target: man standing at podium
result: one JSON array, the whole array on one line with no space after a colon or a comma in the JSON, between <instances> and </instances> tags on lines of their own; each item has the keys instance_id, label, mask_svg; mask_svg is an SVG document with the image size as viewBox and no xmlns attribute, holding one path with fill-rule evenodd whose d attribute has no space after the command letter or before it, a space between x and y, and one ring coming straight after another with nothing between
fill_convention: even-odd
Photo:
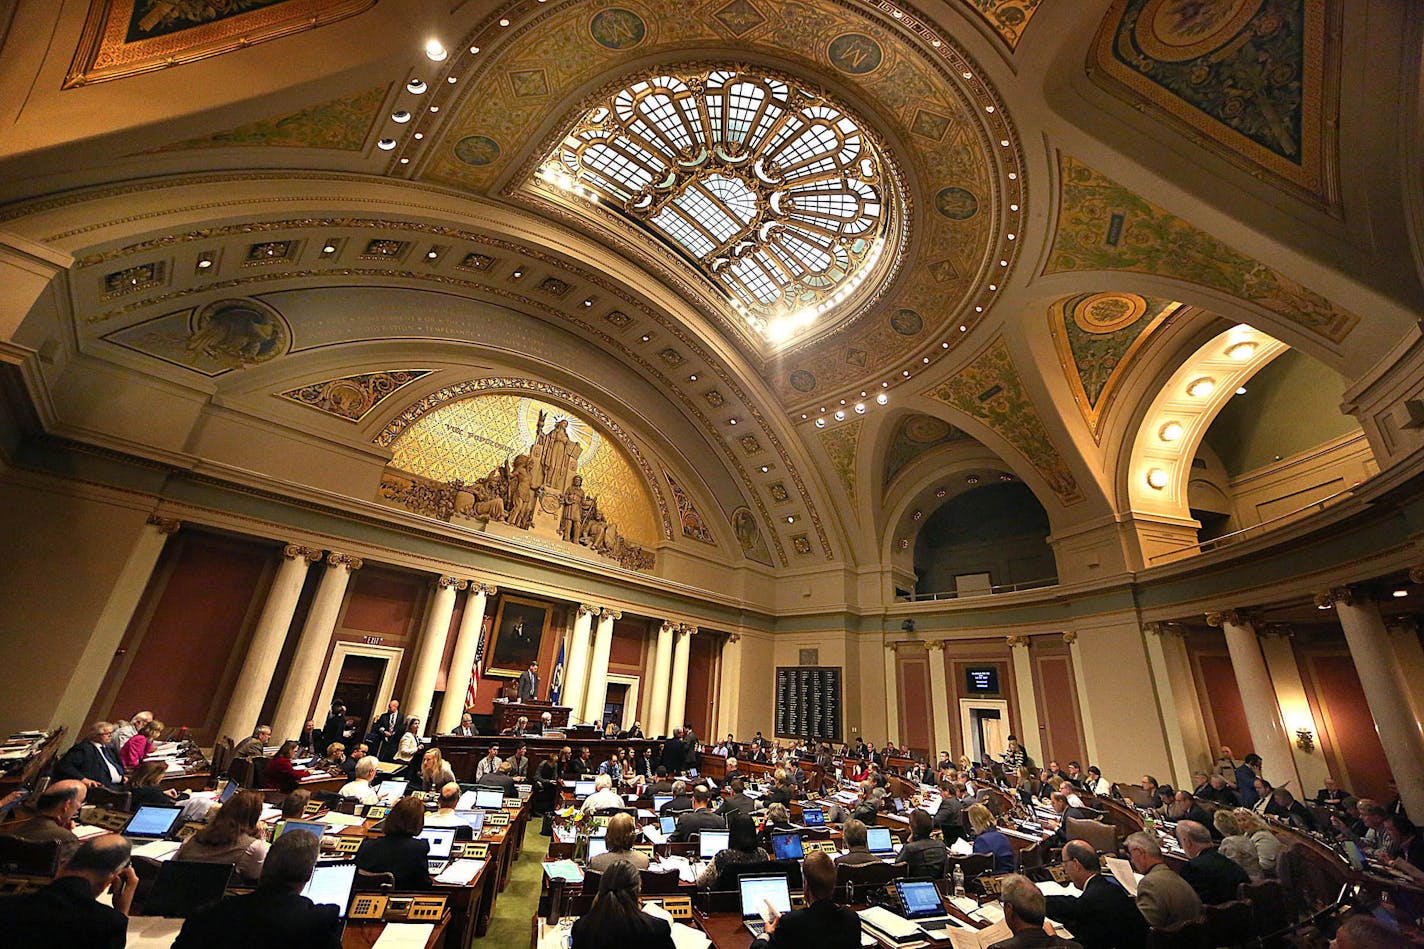
<instances>
[{"instance_id":1,"label":"man standing at podium","mask_svg":"<svg viewBox=\"0 0 1424 949\"><path fill-rule=\"evenodd\" d=\"M521 674L518 683L518 700L521 704L537 700L538 694L538 665L537 660L531 662L525 672Z\"/></svg>"}]
</instances>

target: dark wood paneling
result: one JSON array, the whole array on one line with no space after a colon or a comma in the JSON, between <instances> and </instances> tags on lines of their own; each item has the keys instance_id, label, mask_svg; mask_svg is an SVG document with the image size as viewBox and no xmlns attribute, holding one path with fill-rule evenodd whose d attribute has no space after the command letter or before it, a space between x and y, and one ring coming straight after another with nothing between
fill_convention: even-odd
<instances>
[{"instance_id":1,"label":"dark wood paneling","mask_svg":"<svg viewBox=\"0 0 1424 949\"><path fill-rule=\"evenodd\" d=\"M915 656L897 655L897 689L900 700L898 710L898 730L902 743L916 750L938 754L939 749L933 749L932 716L928 657L922 654Z\"/></svg>"},{"instance_id":2,"label":"dark wood paneling","mask_svg":"<svg viewBox=\"0 0 1424 949\"><path fill-rule=\"evenodd\" d=\"M712 690L715 674L718 641L714 636L700 634L692 636L689 651L686 709L686 721L692 725L696 734L706 739L710 735Z\"/></svg>"},{"instance_id":3,"label":"dark wood paneling","mask_svg":"<svg viewBox=\"0 0 1424 949\"><path fill-rule=\"evenodd\" d=\"M1332 771L1344 787L1359 796L1368 796L1384 802L1392 797L1386 786L1392 776L1355 667L1347 650L1343 649L1311 651L1302 657L1304 683L1314 716L1321 729L1321 752L1329 756ZM1312 795L1316 789L1311 788L1306 791Z\"/></svg>"},{"instance_id":4,"label":"dark wood paneling","mask_svg":"<svg viewBox=\"0 0 1424 949\"><path fill-rule=\"evenodd\" d=\"M1036 689L1042 698L1039 708L1044 734L1043 750L1044 764L1055 759L1064 767L1072 759L1087 765L1086 749L1083 740L1079 707L1071 654L1065 651L1054 653L1044 653L1033 656Z\"/></svg>"}]
</instances>

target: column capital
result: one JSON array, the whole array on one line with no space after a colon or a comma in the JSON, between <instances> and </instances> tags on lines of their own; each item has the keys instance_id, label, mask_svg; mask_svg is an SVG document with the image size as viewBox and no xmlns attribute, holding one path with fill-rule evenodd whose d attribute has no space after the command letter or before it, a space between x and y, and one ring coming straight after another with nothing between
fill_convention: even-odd
<instances>
[{"instance_id":1,"label":"column capital","mask_svg":"<svg viewBox=\"0 0 1424 949\"><path fill-rule=\"evenodd\" d=\"M469 581L458 577L447 575L442 575L432 581L433 585L441 589L446 589L463 590L468 586Z\"/></svg>"},{"instance_id":2,"label":"column capital","mask_svg":"<svg viewBox=\"0 0 1424 949\"><path fill-rule=\"evenodd\" d=\"M601 608L599 611L599 617L600 621L606 619L617 620L622 618L622 612L609 608Z\"/></svg>"},{"instance_id":3,"label":"column capital","mask_svg":"<svg viewBox=\"0 0 1424 949\"><path fill-rule=\"evenodd\" d=\"M1414 566L1409 569L1408 575L1411 582L1418 584L1424 584L1424 563Z\"/></svg>"},{"instance_id":4,"label":"column capital","mask_svg":"<svg viewBox=\"0 0 1424 949\"><path fill-rule=\"evenodd\" d=\"M934 640L926 641L926 648L931 650L942 651L947 647L948 641L944 639L938 639Z\"/></svg>"},{"instance_id":5,"label":"column capital","mask_svg":"<svg viewBox=\"0 0 1424 949\"><path fill-rule=\"evenodd\" d=\"M1287 639L1292 638L1294 634L1293 627L1288 623L1270 623L1262 626L1258 631L1258 636L1263 639L1268 638L1283 638Z\"/></svg>"},{"instance_id":6,"label":"column capital","mask_svg":"<svg viewBox=\"0 0 1424 949\"><path fill-rule=\"evenodd\" d=\"M1254 625L1252 618L1245 610L1231 608L1218 611L1208 612L1205 616L1207 624L1214 627L1222 627L1226 625L1245 627Z\"/></svg>"},{"instance_id":7,"label":"column capital","mask_svg":"<svg viewBox=\"0 0 1424 949\"><path fill-rule=\"evenodd\" d=\"M659 626L660 631L670 631L675 633L677 628L677 623L671 620L664 619Z\"/></svg>"},{"instance_id":8,"label":"column capital","mask_svg":"<svg viewBox=\"0 0 1424 949\"><path fill-rule=\"evenodd\" d=\"M284 558L291 560L300 557L310 563L314 563L320 561L324 555L322 550L288 542L283 549Z\"/></svg>"},{"instance_id":9,"label":"column capital","mask_svg":"<svg viewBox=\"0 0 1424 949\"><path fill-rule=\"evenodd\" d=\"M587 604L580 604L577 609L577 616L581 618L586 615L591 616L595 615L599 613L599 607Z\"/></svg>"},{"instance_id":10,"label":"column capital","mask_svg":"<svg viewBox=\"0 0 1424 949\"><path fill-rule=\"evenodd\" d=\"M478 595L493 596L498 593L498 588L495 584L474 579L468 579L470 595Z\"/></svg>"},{"instance_id":11,"label":"column capital","mask_svg":"<svg viewBox=\"0 0 1424 949\"><path fill-rule=\"evenodd\" d=\"M678 631L688 636L696 635L700 630L697 626L689 624L678 624Z\"/></svg>"},{"instance_id":12,"label":"column capital","mask_svg":"<svg viewBox=\"0 0 1424 949\"><path fill-rule=\"evenodd\" d=\"M742 638L741 634L737 633L730 633L727 638L727 642L730 644L735 644L740 642Z\"/></svg>"},{"instance_id":13,"label":"column capital","mask_svg":"<svg viewBox=\"0 0 1424 949\"><path fill-rule=\"evenodd\" d=\"M363 565L363 560L359 557L342 553L332 552L327 557L327 563L333 567L345 566L351 571L355 571L361 569Z\"/></svg>"},{"instance_id":14,"label":"column capital","mask_svg":"<svg viewBox=\"0 0 1424 949\"><path fill-rule=\"evenodd\" d=\"M883 644L884 648L892 652L897 652L899 647L902 643L899 641L888 641Z\"/></svg>"},{"instance_id":15,"label":"column capital","mask_svg":"<svg viewBox=\"0 0 1424 949\"><path fill-rule=\"evenodd\" d=\"M1160 637L1175 636L1179 638L1185 638L1186 630L1177 623L1155 622L1143 623L1143 632Z\"/></svg>"},{"instance_id":16,"label":"column capital","mask_svg":"<svg viewBox=\"0 0 1424 949\"><path fill-rule=\"evenodd\" d=\"M182 521L175 519L165 518L156 513L152 513L147 516L145 524L153 527L160 533L166 535L171 535L177 532L182 526Z\"/></svg>"},{"instance_id":17,"label":"column capital","mask_svg":"<svg viewBox=\"0 0 1424 949\"><path fill-rule=\"evenodd\" d=\"M1031 644L1028 635L1011 635L1006 637L1006 643L1011 648L1026 648Z\"/></svg>"},{"instance_id":18,"label":"column capital","mask_svg":"<svg viewBox=\"0 0 1424 949\"><path fill-rule=\"evenodd\" d=\"M1062 639L1065 645L1071 646L1078 639L1078 632L1070 630L1062 633Z\"/></svg>"}]
</instances>

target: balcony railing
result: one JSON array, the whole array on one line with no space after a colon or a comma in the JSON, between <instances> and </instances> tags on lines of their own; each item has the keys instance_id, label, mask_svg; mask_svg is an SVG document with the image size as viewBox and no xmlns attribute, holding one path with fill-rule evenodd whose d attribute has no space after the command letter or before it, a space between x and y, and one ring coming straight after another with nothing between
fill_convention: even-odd
<instances>
[{"instance_id":1,"label":"balcony railing","mask_svg":"<svg viewBox=\"0 0 1424 949\"><path fill-rule=\"evenodd\" d=\"M1058 577L1050 577L1010 584L991 585L987 590L977 590L961 592L956 590L928 593L915 593L896 597L898 602L918 602L959 599L1037 589L1058 585Z\"/></svg>"},{"instance_id":2,"label":"balcony railing","mask_svg":"<svg viewBox=\"0 0 1424 949\"><path fill-rule=\"evenodd\" d=\"M1179 558L1185 552L1204 553L1240 542L1271 527L1280 525L1286 521L1297 519L1307 514L1323 510L1354 494L1360 483L1359 483L1302 507L1267 519L1256 524L1204 541L1196 542L1153 555L1148 558L1149 565L1156 564L1171 558Z\"/></svg>"}]
</instances>

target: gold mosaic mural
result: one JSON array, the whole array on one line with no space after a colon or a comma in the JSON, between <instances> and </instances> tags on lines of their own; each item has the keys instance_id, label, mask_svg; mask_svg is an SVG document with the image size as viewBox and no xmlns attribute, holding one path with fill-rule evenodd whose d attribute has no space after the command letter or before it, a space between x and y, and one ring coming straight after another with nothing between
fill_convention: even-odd
<instances>
[{"instance_id":1,"label":"gold mosaic mural","mask_svg":"<svg viewBox=\"0 0 1424 949\"><path fill-rule=\"evenodd\" d=\"M1012 50L1016 48L1034 14L1041 5L1042 0L963 0L972 7Z\"/></svg>"},{"instance_id":2,"label":"gold mosaic mural","mask_svg":"<svg viewBox=\"0 0 1424 949\"><path fill-rule=\"evenodd\" d=\"M406 385L430 374L433 370L415 369L411 370L391 370L358 374L307 384L275 395L351 422L358 422L368 415L372 409Z\"/></svg>"},{"instance_id":3,"label":"gold mosaic mural","mask_svg":"<svg viewBox=\"0 0 1424 949\"><path fill-rule=\"evenodd\" d=\"M857 418L818 433L822 446L848 495L854 512L856 496L856 450L863 419Z\"/></svg>"},{"instance_id":4,"label":"gold mosaic mural","mask_svg":"<svg viewBox=\"0 0 1424 949\"><path fill-rule=\"evenodd\" d=\"M1167 276L1220 291L1262 308L1333 344L1344 341L1361 317L1334 305L1331 301L1140 196L1067 154L1060 153L1060 190L1057 228L1045 274L1074 271L1124 271Z\"/></svg>"},{"instance_id":5,"label":"gold mosaic mural","mask_svg":"<svg viewBox=\"0 0 1424 949\"><path fill-rule=\"evenodd\" d=\"M388 90L388 86L379 86L354 94L326 101L284 116L257 121L220 132L163 146L150 152L235 147L274 146L356 151L362 148L372 126L380 116L380 110Z\"/></svg>"},{"instance_id":6,"label":"gold mosaic mural","mask_svg":"<svg viewBox=\"0 0 1424 949\"><path fill-rule=\"evenodd\" d=\"M440 405L405 427L391 445L392 453L390 467L439 482L458 480L472 482L521 453L534 441L539 412L547 413L546 430L561 420L567 420L570 437L584 447L577 461L586 494L597 497L600 510L630 541L651 546L659 541L652 500L644 485L644 479L614 440L605 436L599 428L564 407L517 394L482 394Z\"/></svg>"}]
</instances>

